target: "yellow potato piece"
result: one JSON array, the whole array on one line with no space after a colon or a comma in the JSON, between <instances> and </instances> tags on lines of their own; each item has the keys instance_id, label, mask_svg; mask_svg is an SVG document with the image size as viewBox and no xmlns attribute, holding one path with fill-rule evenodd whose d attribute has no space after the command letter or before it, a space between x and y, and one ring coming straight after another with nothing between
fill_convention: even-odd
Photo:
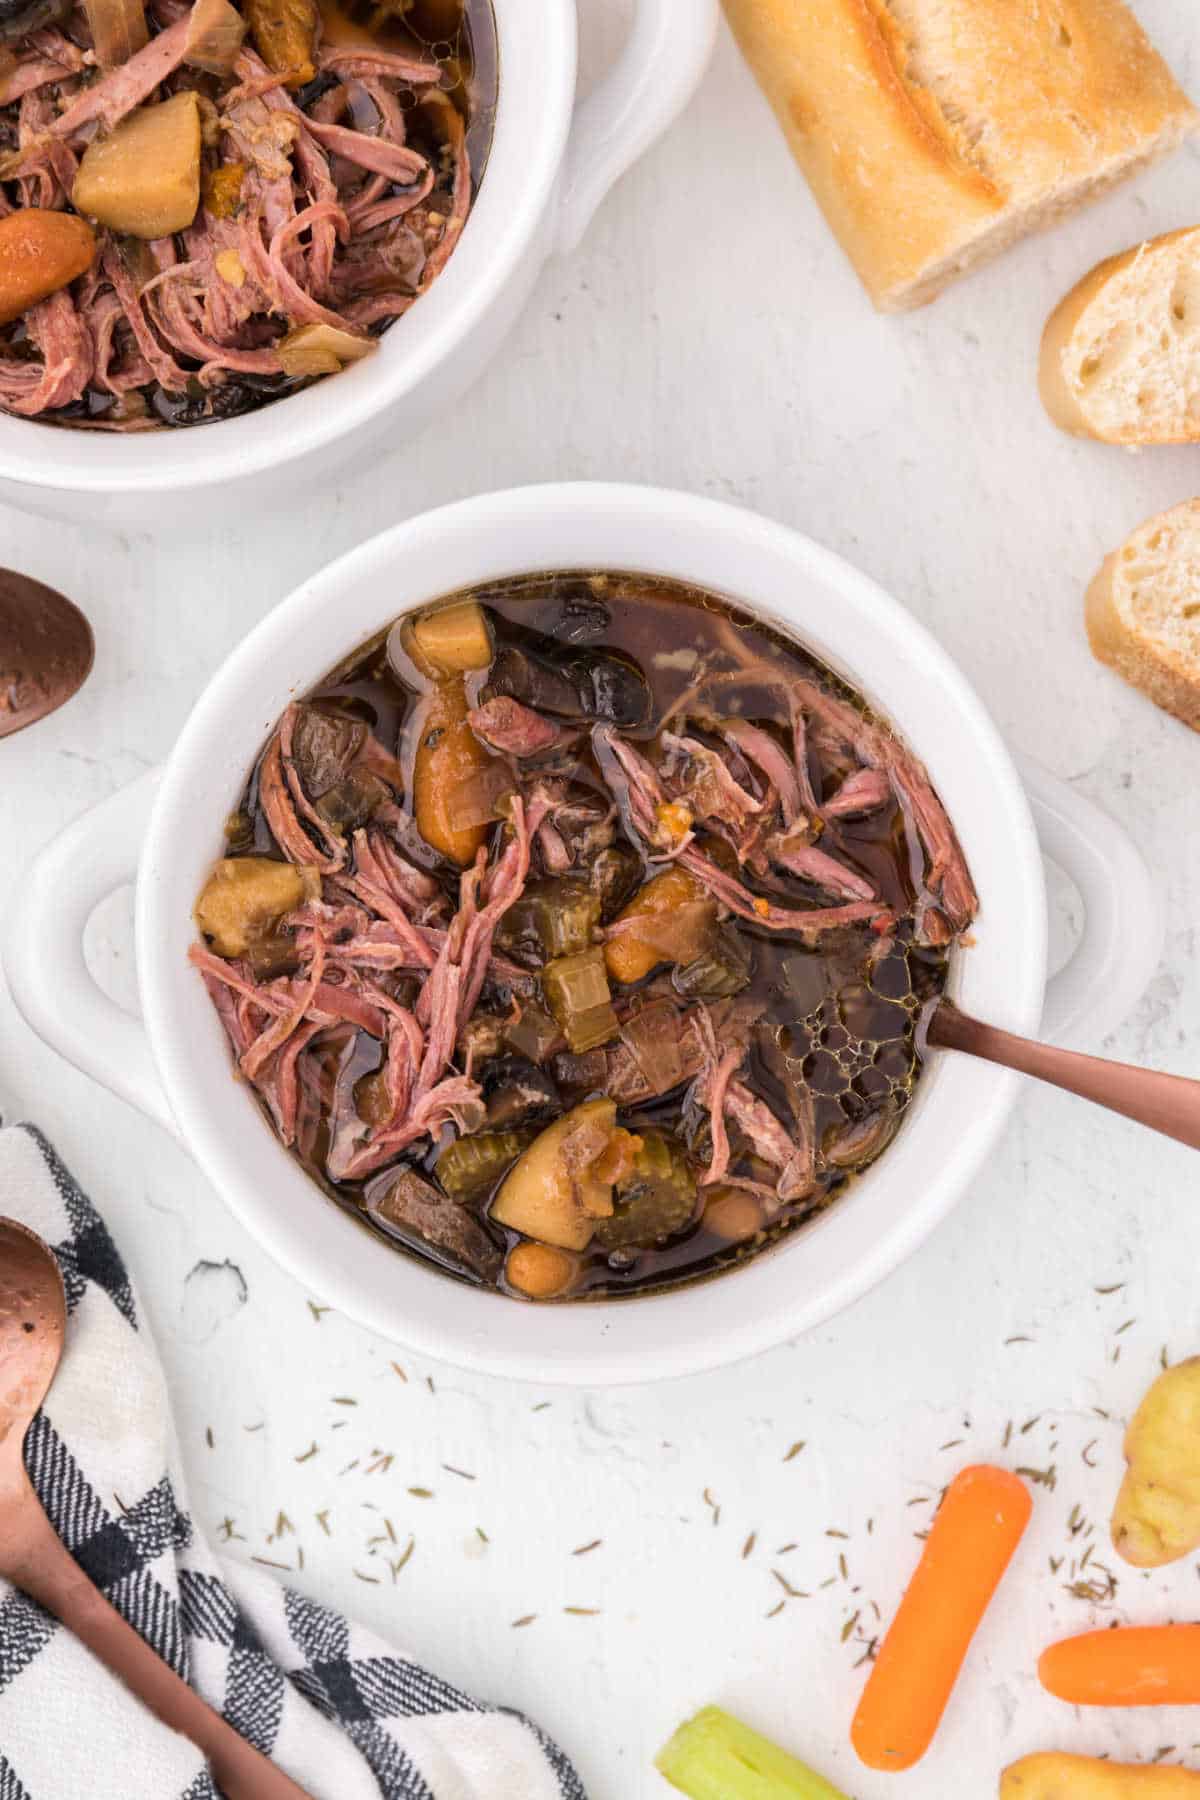
<instances>
[{"instance_id":1,"label":"yellow potato piece","mask_svg":"<svg viewBox=\"0 0 1200 1800\"><path fill-rule=\"evenodd\" d=\"M83 156L71 195L77 210L116 231L151 241L186 229L195 220L200 198L201 120L197 93L188 89L159 104L136 109L117 125L111 134L94 142Z\"/></svg>"},{"instance_id":2,"label":"yellow potato piece","mask_svg":"<svg viewBox=\"0 0 1200 1800\"><path fill-rule=\"evenodd\" d=\"M999 1789L1000 1800L1200 1800L1200 1773L1158 1765L1128 1766L1061 1753L1044 1753L1030 1756L1004 1770Z\"/></svg>"},{"instance_id":3,"label":"yellow potato piece","mask_svg":"<svg viewBox=\"0 0 1200 1800\"><path fill-rule=\"evenodd\" d=\"M319 892L320 878L289 863L263 857L247 856L224 859L216 865L196 904L195 917L202 933L209 939L220 956L242 958L273 931L281 918L301 905L315 887Z\"/></svg>"},{"instance_id":4,"label":"yellow potato piece","mask_svg":"<svg viewBox=\"0 0 1200 1800\"><path fill-rule=\"evenodd\" d=\"M616 1105L612 1100L596 1099L582 1104L544 1130L511 1169L492 1205L491 1216L498 1223L546 1245L577 1251L586 1248L594 1233L596 1220L613 1213L612 1180L602 1178L613 1158L605 1157L615 1138Z\"/></svg>"},{"instance_id":5,"label":"yellow potato piece","mask_svg":"<svg viewBox=\"0 0 1200 1800\"><path fill-rule=\"evenodd\" d=\"M1112 1517L1112 1539L1119 1554L1135 1567L1152 1568L1174 1562L1200 1547L1200 1356L1166 1370L1148 1391L1128 1430L1124 1448L1128 1468Z\"/></svg>"},{"instance_id":6,"label":"yellow potato piece","mask_svg":"<svg viewBox=\"0 0 1200 1800\"><path fill-rule=\"evenodd\" d=\"M427 674L444 676L487 668L493 660L494 648L486 617L478 602L463 601L420 615L412 624L410 652L418 666Z\"/></svg>"}]
</instances>

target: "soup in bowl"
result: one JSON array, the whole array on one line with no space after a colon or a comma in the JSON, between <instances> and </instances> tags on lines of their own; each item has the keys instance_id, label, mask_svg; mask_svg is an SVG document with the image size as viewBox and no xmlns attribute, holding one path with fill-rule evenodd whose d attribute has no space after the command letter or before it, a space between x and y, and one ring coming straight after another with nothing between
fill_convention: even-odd
<instances>
[{"instance_id":1,"label":"soup in bowl","mask_svg":"<svg viewBox=\"0 0 1200 1800\"><path fill-rule=\"evenodd\" d=\"M238 645L208 684L163 767L70 826L25 871L3 934L5 976L20 1011L62 1053L174 1132L249 1233L313 1295L413 1351L509 1378L599 1385L691 1374L782 1342L832 1317L907 1260L974 1180L1008 1116L1018 1078L970 1058L923 1050L919 1015L942 988L964 1010L1021 1034L1037 1031L1046 993L1046 887L1026 782L1053 853L1086 895L1083 949L1052 984L1046 1029L1108 1030L1142 987L1157 951L1130 842L1062 783L1013 761L970 684L920 624L862 574L794 531L741 509L659 489L580 483L480 496L406 521L309 579ZM110 1000L88 974L84 923L101 898L133 879L140 1020ZM260 859L284 890L228 914L201 900L220 862ZM479 1158L471 1143L513 1132L512 1161ZM644 892L665 875L681 883L665 910ZM540 1139L533 1179L500 1193ZM589 1105L564 1144L543 1134Z\"/></svg>"},{"instance_id":2,"label":"soup in bowl","mask_svg":"<svg viewBox=\"0 0 1200 1800\"><path fill-rule=\"evenodd\" d=\"M222 1020L236 1063L274 1131L328 1195L392 1244L465 1281L542 1302L657 1292L743 1263L831 1207L899 1133L923 1069L922 1019L945 990L954 943L973 926L978 903L960 843L923 766L886 721L793 639L712 592L658 577L577 569L488 583L401 618L288 707L249 775L195 910L201 937L189 953Z\"/></svg>"},{"instance_id":3,"label":"soup in bowl","mask_svg":"<svg viewBox=\"0 0 1200 1800\"><path fill-rule=\"evenodd\" d=\"M601 82L580 95L575 0L404 0L388 7L347 0L3 0L0 32L0 496L12 505L143 530L212 530L217 503L244 510L252 496L288 499L389 435L398 444L455 404L504 341L549 254L573 250L608 189L675 117L703 74L715 32L718 0L635 0L627 44Z\"/></svg>"}]
</instances>

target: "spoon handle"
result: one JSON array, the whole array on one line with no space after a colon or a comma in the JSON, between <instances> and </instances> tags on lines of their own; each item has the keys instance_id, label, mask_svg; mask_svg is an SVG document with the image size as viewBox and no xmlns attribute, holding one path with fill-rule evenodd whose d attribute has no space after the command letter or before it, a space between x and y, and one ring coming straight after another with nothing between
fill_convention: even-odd
<instances>
[{"instance_id":1,"label":"spoon handle","mask_svg":"<svg viewBox=\"0 0 1200 1800\"><path fill-rule=\"evenodd\" d=\"M942 1002L930 1020L929 1041L943 1048L955 1049L1013 1069L1073 1093L1193 1147L1200 1148L1200 1081L1144 1069L1030 1041L971 1017Z\"/></svg>"},{"instance_id":2,"label":"spoon handle","mask_svg":"<svg viewBox=\"0 0 1200 1800\"><path fill-rule=\"evenodd\" d=\"M192 1741L206 1755L217 1784L228 1800L313 1800L311 1796L239 1734L160 1658L79 1568L54 1529L30 1487L14 1506L0 1508L0 1572L54 1615L164 1723Z\"/></svg>"}]
</instances>

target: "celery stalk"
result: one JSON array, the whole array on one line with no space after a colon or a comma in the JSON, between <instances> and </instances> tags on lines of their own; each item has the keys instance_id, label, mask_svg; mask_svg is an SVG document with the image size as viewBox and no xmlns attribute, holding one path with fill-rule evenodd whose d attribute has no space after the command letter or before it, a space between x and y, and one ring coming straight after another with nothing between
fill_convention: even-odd
<instances>
[{"instance_id":1,"label":"celery stalk","mask_svg":"<svg viewBox=\"0 0 1200 1800\"><path fill-rule=\"evenodd\" d=\"M848 1800L838 1790L783 1750L719 1708L710 1705L680 1727L656 1759L656 1766L670 1783L693 1800Z\"/></svg>"}]
</instances>

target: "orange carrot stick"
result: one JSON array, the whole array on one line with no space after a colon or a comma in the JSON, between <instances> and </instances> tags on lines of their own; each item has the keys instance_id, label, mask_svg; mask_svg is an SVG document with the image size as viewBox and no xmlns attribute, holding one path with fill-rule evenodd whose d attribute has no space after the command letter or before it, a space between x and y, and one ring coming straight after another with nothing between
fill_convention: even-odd
<instances>
[{"instance_id":1,"label":"orange carrot stick","mask_svg":"<svg viewBox=\"0 0 1200 1800\"><path fill-rule=\"evenodd\" d=\"M1200 1624L1187 1624L1148 1628L1119 1628L1085 1633L1052 1645L1039 1660L1039 1676L1044 1687L1054 1696L1074 1704L1112 1707L1200 1704Z\"/></svg>"},{"instance_id":2,"label":"orange carrot stick","mask_svg":"<svg viewBox=\"0 0 1200 1800\"><path fill-rule=\"evenodd\" d=\"M925 1545L923 1555L876 1660L853 1721L851 1738L858 1755L867 1766L882 1770L904 1770L917 1763L932 1742L973 1637L1020 1540L1033 1510L1027 1487L1011 1472L984 1465L965 1468L948 1488Z\"/></svg>"}]
</instances>

